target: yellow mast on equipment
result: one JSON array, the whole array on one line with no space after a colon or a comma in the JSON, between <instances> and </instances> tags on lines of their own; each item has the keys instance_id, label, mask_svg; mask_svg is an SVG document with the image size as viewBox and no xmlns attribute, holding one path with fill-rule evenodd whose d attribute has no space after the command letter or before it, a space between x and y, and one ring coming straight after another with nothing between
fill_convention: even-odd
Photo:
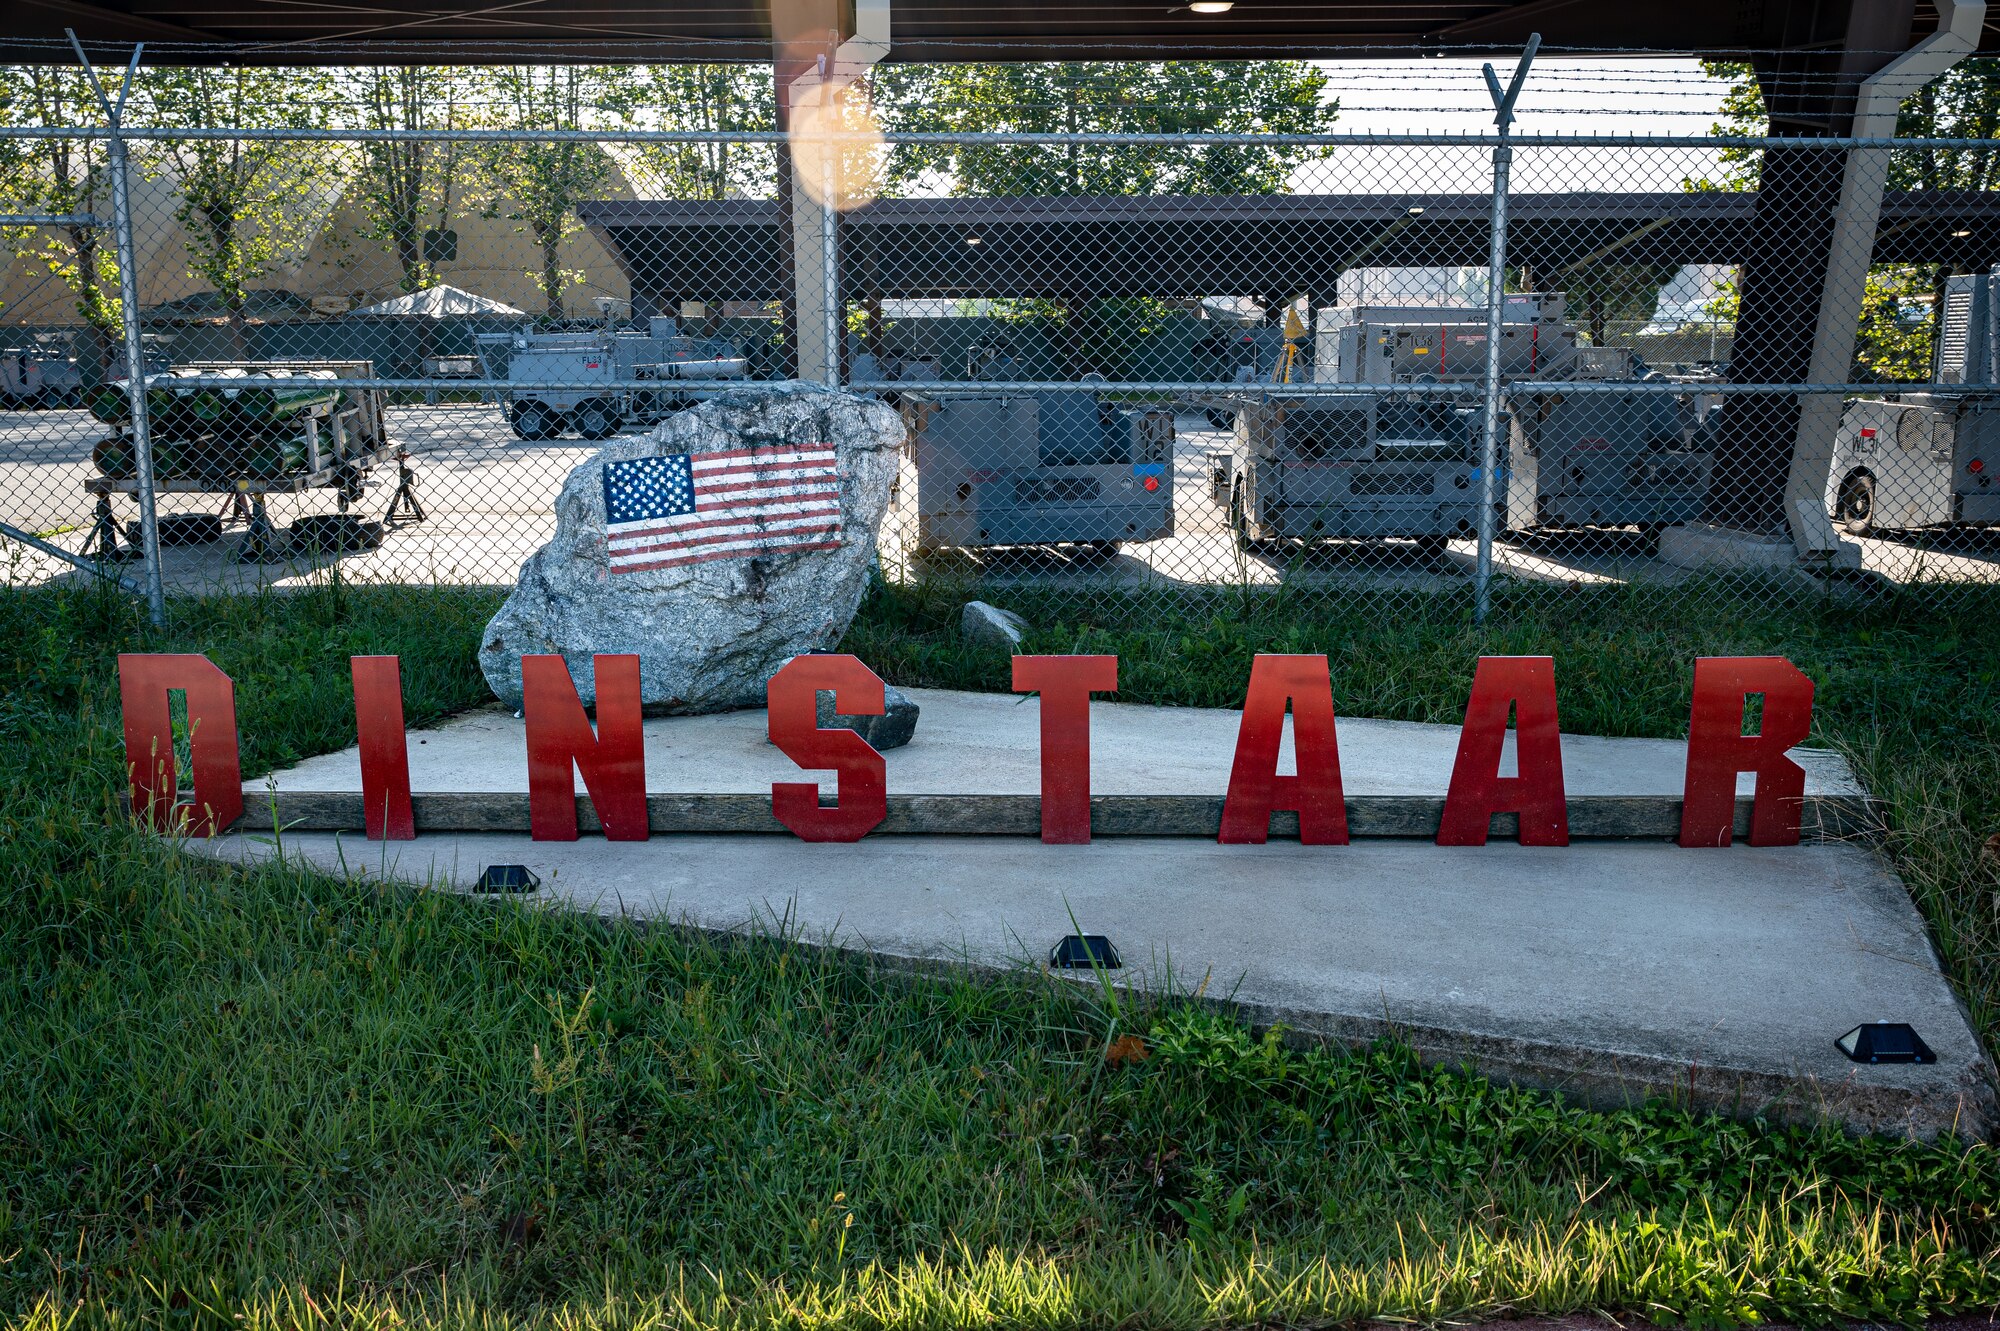
<instances>
[{"instance_id":1,"label":"yellow mast on equipment","mask_svg":"<svg viewBox=\"0 0 2000 1331\"><path fill-rule=\"evenodd\" d=\"M1285 339L1283 349L1274 367L1273 383L1289 384L1298 361L1302 343L1308 331L1305 324L1294 307L1288 306L1285 313L1283 328Z\"/></svg>"}]
</instances>

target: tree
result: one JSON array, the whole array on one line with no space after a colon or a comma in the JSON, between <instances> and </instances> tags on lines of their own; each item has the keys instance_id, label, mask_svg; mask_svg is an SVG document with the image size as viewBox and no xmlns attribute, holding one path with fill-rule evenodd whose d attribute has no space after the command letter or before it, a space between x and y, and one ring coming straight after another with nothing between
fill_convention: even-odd
<instances>
[{"instance_id":1,"label":"tree","mask_svg":"<svg viewBox=\"0 0 2000 1331\"><path fill-rule=\"evenodd\" d=\"M657 65L640 71L634 98L645 128L672 131L767 131L775 127L772 74L768 66L724 65ZM676 199L719 199L729 197L770 197L775 191L775 154L769 146L712 141L697 143L641 143L633 154L646 177L647 187L656 197Z\"/></svg>"},{"instance_id":2,"label":"tree","mask_svg":"<svg viewBox=\"0 0 2000 1331\"><path fill-rule=\"evenodd\" d=\"M464 152L461 141L364 140L351 187L367 211L371 236L393 254L402 272L401 289L411 293L436 283L435 259L425 248L425 231L446 229L453 214L453 192ZM352 88L360 128L375 130L454 130L468 128L462 96L469 76L450 67L400 66L360 70Z\"/></svg>"},{"instance_id":3,"label":"tree","mask_svg":"<svg viewBox=\"0 0 2000 1331\"><path fill-rule=\"evenodd\" d=\"M210 285L240 338L249 289L282 257L296 253L315 236L340 188L340 175L326 146L300 140L187 138L157 140L158 167L170 174L180 193L176 213L185 237L192 275ZM150 124L167 128L259 127L281 129L317 127L325 121L327 78L316 70L231 67L171 67L141 71L140 80Z\"/></svg>"},{"instance_id":4,"label":"tree","mask_svg":"<svg viewBox=\"0 0 2000 1331\"><path fill-rule=\"evenodd\" d=\"M1871 265L1862 305L1853 372L1864 380L1919 381L1929 376L1945 280L1955 272L1951 264ZM1973 59L1959 64L1903 104L1899 111L1896 137L1994 139L2000 134L2000 59ZM1896 191L2000 189L2000 144L1990 149L1907 148L1891 153L1887 188ZM1702 64L1706 75L1731 81L1714 132L1720 135L1755 136L1768 132L1768 118L1753 70L1748 64L1709 61ZM1756 190L1763 157L1757 148L1729 148L1720 152L1721 176L1684 181L1689 189ZM1734 287L1725 290L1713 307L1718 318L1733 319L1737 310Z\"/></svg>"},{"instance_id":5,"label":"tree","mask_svg":"<svg viewBox=\"0 0 2000 1331\"><path fill-rule=\"evenodd\" d=\"M1326 130L1337 118L1337 103L1324 98L1326 73L1304 62L1198 62L1172 61L983 65L897 65L878 72L875 93L885 130L962 133L1308 133ZM1283 192L1297 167L1327 155L1323 148L1263 145L1214 145L1171 148L1076 143L1058 147L991 145L899 145L889 156L886 186L890 192L944 183L956 195L1119 195L1158 193L1234 194Z\"/></svg>"},{"instance_id":6,"label":"tree","mask_svg":"<svg viewBox=\"0 0 2000 1331\"><path fill-rule=\"evenodd\" d=\"M489 206L517 223L539 252L539 267L529 272L543 295L549 320L565 319L564 291L582 281L582 273L562 267L562 245L581 228L575 213L576 203L601 193L613 177L613 162L600 145L576 140L533 140L493 145L484 155L494 194ZM602 127L629 119L638 90L631 70L622 66L508 66L496 72L497 109L506 129L570 131Z\"/></svg>"},{"instance_id":7,"label":"tree","mask_svg":"<svg viewBox=\"0 0 2000 1331\"><path fill-rule=\"evenodd\" d=\"M1313 133L1330 128L1339 114L1324 72L1305 62L1203 62L1169 61L975 65L897 65L878 70L874 92L881 123L890 132L997 133ZM1078 142L1057 146L980 144L894 145L884 162L883 194L944 192L977 197L1024 195L1270 194L1286 191L1296 170L1327 155L1328 149L1274 144L1158 146ZM1156 301L1106 301L1082 292L1059 300L1003 305L1003 316L1052 319L1060 325L1069 371L1119 372L1129 347L1164 308Z\"/></svg>"},{"instance_id":8,"label":"tree","mask_svg":"<svg viewBox=\"0 0 2000 1331\"><path fill-rule=\"evenodd\" d=\"M1559 285L1564 294L1567 309L1584 317L1592 346L1606 346L1610 335L1608 325L1613 321L1649 321L1658 305L1659 292L1679 273L1678 264L1635 264L1610 262L1578 267L1561 273Z\"/></svg>"},{"instance_id":9,"label":"tree","mask_svg":"<svg viewBox=\"0 0 2000 1331\"><path fill-rule=\"evenodd\" d=\"M90 343L83 360L97 377L106 372L121 329L116 251L109 232L89 225L4 228L7 245L19 257L40 264L72 291ZM106 146L100 139L54 137L0 140L0 211L74 216L110 210L110 192ZM103 125L104 113L83 71L45 65L0 67L0 123L44 128ZM110 95L117 96L117 75L106 74Z\"/></svg>"}]
</instances>

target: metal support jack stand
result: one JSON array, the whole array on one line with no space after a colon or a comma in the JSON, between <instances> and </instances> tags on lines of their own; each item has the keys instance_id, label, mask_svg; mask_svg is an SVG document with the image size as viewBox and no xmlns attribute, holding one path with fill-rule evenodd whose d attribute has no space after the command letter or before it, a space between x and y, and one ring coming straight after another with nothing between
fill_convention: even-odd
<instances>
[{"instance_id":1,"label":"metal support jack stand","mask_svg":"<svg viewBox=\"0 0 2000 1331\"><path fill-rule=\"evenodd\" d=\"M413 523L425 522L425 514L415 492L416 477L409 452L405 449L399 449L395 456L398 467L398 484L383 519L385 527L396 525L400 514L405 511Z\"/></svg>"},{"instance_id":2,"label":"metal support jack stand","mask_svg":"<svg viewBox=\"0 0 2000 1331\"><path fill-rule=\"evenodd\" d=\"M141 558L143 551L136 545L129 546L121 544L120 533L108 494L100 494L96 500L91 535L81 552L89 556L95 548L95 559L106 562L124 563Z\"/></svg>"},{"instance_id":3,"label":"metal support jack stand","mask_svg":"<svg viewBox=\"0 0 2000 1331\"><path fill-rule=\"evenodd\" d=\"M1493 104L1500 142L1494 149L1488 280L1486 358L1477 521L1478 543L1475 577L1475 622L1484 624L1490 612L1492 557L1497 521L1500 409L1501 340L1504 309L1508 180L1513 150L1508 142L1515 103L1541 41L1539 34L1531 34L1510 82L1504 91L1490 62L1482 68Z\"/></svg>"},{"instance_id":4,"label":"metal support jack stand","mask_svg":"<svg viewBox=\"0 0 2000 1331\"><path fill-rule=\"evenodd\" d=\"M281 558L281 538L269 518L265 497L261 494L249 495L250 516L244 539L233 554L233 562L240 564L256 564L276 562Z\"/></svg>"}]
</instances>

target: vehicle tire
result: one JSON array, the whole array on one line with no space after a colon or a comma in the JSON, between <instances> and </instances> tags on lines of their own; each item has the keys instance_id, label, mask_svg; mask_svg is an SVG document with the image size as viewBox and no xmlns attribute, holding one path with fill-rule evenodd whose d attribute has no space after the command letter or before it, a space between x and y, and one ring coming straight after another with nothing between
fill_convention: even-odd
<instances>
[{"instance_id":1,"label":"vehicle tire","mask_svg":"<svg viewBox=\"0 0 2000 1331\"><path fill-rule=\"evenodd\" d=\"M1445 566L1448 561L1449 537L1442 535L1417 536L1416 543L1418 563L1426 568L1437 569Z\"/></svg>"},{"instance_id":2,"label":"vehicle tire","mask_svg":"<svg viewBox=\"0 0 2000 1331\"><path fill-rule=\"evenodd\" d=\"M1866 535L1873 529L1876 493L1875 479L1864 473L1856 473L1849 476L1840 486L1835 519L1849 534Z\"/></svg>"},{"instance_id":3,"label":"vehicle tire","mask_svg":"<svg viewBox=\"0 0 2000 1331\"><path fill-rule=\"evenodd\" d=\"M564 423L561 415L540 402L525 402L514 408L512 424L516 435L525 440L545 440L555 438L561 433Z\"/></svg>"},{"instance_id":4,"label":"vehicle tire","mask_svg":"<svg viewBox=\"0 0 2000 1331\"><path fill-rule=\"evenodd\" d=\"M1205 410L1205 415L1211 427L1217 430L1232 430L1235 424L1236 416L1234 412L1211 408Z\"/></svg>"},{"instance_id":5,"label":"vehicle tire","mask_svg":"<svg viewBox=\"0 0 2000 1331\"><path fill-rule=\"evenodd\" d=\"M1248 531L1247 514L1242 486L1239 484L1232 489L1228 512L1228 522L1235 549L1242 552L1253 552L1257 543L1251 539Z\"/></svg>"},{"instance_id":6,"label":"vehicle tire","mask_svg":"<svg viewBox=\"0 0 2000 1331\"><path fill-rule=\"evenodd\" d=\"M1082 542L1074 549L1074 558L1080 564L1091 566L1103 565L1113 560L1119 552L1120 543L1116 541Z\"/></svg>"},{"instance_id":7,"label":"vehicle tire","mask_svg":"<svg viewBox=\"0 0 2000 1331\"><path fill-rule=\"evenodd\" d=\"M572 415L572 421L579 435L586 440L599 440L607 438L616 433L622 424L621 416L612 404L598 399L581 404Z\"/></svg>"}]
</instances>

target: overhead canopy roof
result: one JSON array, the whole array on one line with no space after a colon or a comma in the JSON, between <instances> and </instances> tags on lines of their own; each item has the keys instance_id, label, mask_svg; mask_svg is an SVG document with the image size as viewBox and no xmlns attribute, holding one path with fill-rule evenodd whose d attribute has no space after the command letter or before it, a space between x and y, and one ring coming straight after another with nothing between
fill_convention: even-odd
<instances>
[{"instance_id":1,"label":"overhead canopy roof","mask_svg":"<svg viewBox=\"0 0 2000 1331\"><path fill-rule=\"evenodd\" d=\"M845 216L840 231L842 278L851 295L890 298L1333 294L1339 273L1356 266L1482 266L1487 260L1489 199L1484 195L1370 195L884 199ZM1519 194L1509 198L1509 259L1532 266L1543 285L1560 288L1563 271L1593 264L1734 263L1744 259L1758 200L1753 192ZM776 203L761 200L588 202L578 215L625 269L636 300L659 310L675 299L769 300L786 291ZM1946 262L1980 270L2000 261L2000 192L1889 193L1882 209L1875 257L1882 262Z\"/></svg>"},{"instance_id":2,"label":"overhead canopy roof","mask_svg":"<svg viewBox=\"0 0 2000 1331\"><path fill-rule=\"evenodd\" d=\"M1568 0L1240 0L1226 15L1199 15L1163 0L1094 0L1081 4L1051 4L1044 0L896 0L892 59L908 61L1294 57L1368 50L1388 56L1448 49L1510 51L1538 30L1551 50L1628 48L1719 55L1775 49L1819 50L1842 44L1848 5L1818 0L1678 0L1674 4ZM826 0L503 0L11 0L0 60L64 59L49 43L70 27L92 43L149 42L159 61L201 63L224 60L324 64L544 62L619 54L660 61L769 60L773 47L773 4L781 33L822 35L851 29L851 5ZM1854 0L1893 17L1883 36L1899 50L1936 27L1935 4L1893 0ZM1987 22L1985 49L2000 49L2000 13ZM212 43L249 44L251 49L215 50ZM1907 24L1895 11L1912 8Z\"/></svg>"}]
</instances>

